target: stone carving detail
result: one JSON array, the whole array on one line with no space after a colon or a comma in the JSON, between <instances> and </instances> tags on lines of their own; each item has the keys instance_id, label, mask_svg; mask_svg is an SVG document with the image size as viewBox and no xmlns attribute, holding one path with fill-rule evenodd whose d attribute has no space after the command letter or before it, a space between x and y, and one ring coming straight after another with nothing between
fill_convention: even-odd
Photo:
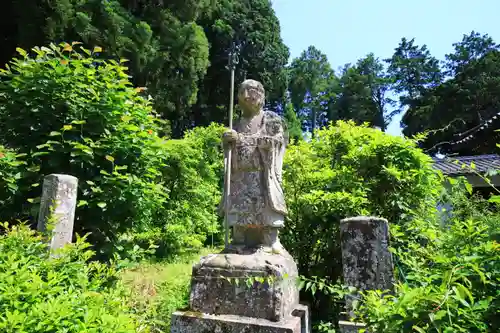
<instances>
[{"instance_id":1,"label":"stone carving detail","mask_svg":"<svg viewBox=\"0 0 500 333\"><path fill-rule=\"evenodd\" d=\"M287 212L282 186L282 172L283 158L288 140L285 122L280 116L273 112L263 110L265 92L261 83L253 80L245 80L239 89L238 98L239 104L242 110L242 119L236 123L234 130L224 132L223 141L226 151L231 144L232 150L231 177L229 199L229 206L225 207L225 192L221 204L222 211L228 210L228 225L233 227L233 244L244 244L248 246L262 245L280 248L278 237L278 229L284 226L284 219Z\"/></svg>"}]
</instances>

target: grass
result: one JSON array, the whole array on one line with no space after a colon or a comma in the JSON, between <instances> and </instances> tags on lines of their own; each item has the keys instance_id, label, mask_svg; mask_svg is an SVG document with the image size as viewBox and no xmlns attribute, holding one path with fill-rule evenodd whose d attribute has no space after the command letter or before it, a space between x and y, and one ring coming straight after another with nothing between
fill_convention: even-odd
<instances>
[{"instance_id":1,"label":"grass","mask_svg":"<svg viewBox=\"0 0 500 333\"><path fill-rule=\"evenodd\" d=\"M189 296L190 281L192 270L192 266L199 261L200 257L212 253L216 253L221 250L217 248L204 248L199 253L187 255L179 258L173 262L145 263L131 269L126 270L122 272L122 281L130 292L130 299L132 307L138 313L145 315L145 325L150 325L152 332L164 332L170 330L170 318L172 313L177 310L185 308L188 304Z\"/></svg>"}]
</instances>

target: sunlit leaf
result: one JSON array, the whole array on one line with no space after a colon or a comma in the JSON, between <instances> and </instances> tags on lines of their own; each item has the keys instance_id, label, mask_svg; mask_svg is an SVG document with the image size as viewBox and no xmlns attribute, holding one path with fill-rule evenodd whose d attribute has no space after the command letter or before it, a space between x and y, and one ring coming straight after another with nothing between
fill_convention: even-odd
<instances>
[{"instance_id":1,"label":"sunlit leaf","mask_svg":"<svg viewBox=\"0 0 500 333\"><path fill-rule=\"evenodd\" d=\"M19 47L17 47L16 50L21 56L25 57L27 56L27 52L23 49Z\"/></svg>"},{"instance_id":2,"label":"sunlit leaf","mask_svg":"<svg viewBox=\"0 0 500 333\"><path fill-rule=\"evenodd\" d=\"M465 184L464 184L468 193L471 194L472 194L473 191L473 187L472 186L469 182L465 182Z\"/></svg>"},{"instance_id":3,"label":"sunlit leaf","mask_svg":"<svg viewBox=\"0 0 500 333\"><path fill-rule=\"evenodd\" d=\"M88 205L88 202L85 200L79 200L77 206L78 207L80 207Z\"/></svg>"},{"instance_id":4,"label":"sunlit leaf","mask_svg":"<svg viewBox=\"0 0 500 333\"><path fill-rule=\"evenodd\" d=\"M488 201L494 203L500 203L500 195L492 195L489 199Z\"/></svg>"}]
</instances>

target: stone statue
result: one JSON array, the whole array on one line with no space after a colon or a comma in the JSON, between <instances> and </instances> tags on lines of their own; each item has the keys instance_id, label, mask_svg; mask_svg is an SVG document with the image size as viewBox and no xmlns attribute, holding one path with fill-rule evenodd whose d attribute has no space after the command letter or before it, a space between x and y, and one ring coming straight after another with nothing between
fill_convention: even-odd
<instances>
[{"instance_id":1,"label":"stone statue","mask_svg":"<svg viewBox=\"0 0 500 333\"><path fill-rule=\"evenodd\" d=\"M276 113L263 111L264 99L264 89L261 83L253 80L247 80L242 83L238 93L239 104L242 110L242 117L233 130L226 131L222 141L227 152L230 146L232 151L230 186L227 207L224 198L220 209L228 213L228 223L233 229L233 242L221 252L204 257L193 267L189 307L189 311L177 311L172 315L171 333L197 333L216 332L239 333L243 332L294 333L311 333L308 307L299 303L299 291L296 281L298 277L297 265L292 257L281 245L278 239L278 230L284 225L284 218L287 212L281 183L283 158L287 141L284 122Z\"/></svg>"},{"instance_id":2,"label":"stone statue","mask_svg":"<svg viewBox=\"0 0 500 333\"><path fill-rule=\"evenodd\" d=\"M264 87L260 82L253 80L245 80L241 85L238 92L238 103L242 111L242 118L236 124L233 130L226 131L223 136L223 142L226 152L228 147L232 144L231 174L229 200L229 207L225 207L225 196L223 196L221 208L224 212L228 208L228 225L233 228L233 245L244 245L248 247L269 247L279 251L282 247L278 238L278 231L284 224L284 219L287 211L282 186L282 166L286 145L288 141L285 122L280 116L273 112L263 110L265 94Z\"/></svg>"}]
</instances>

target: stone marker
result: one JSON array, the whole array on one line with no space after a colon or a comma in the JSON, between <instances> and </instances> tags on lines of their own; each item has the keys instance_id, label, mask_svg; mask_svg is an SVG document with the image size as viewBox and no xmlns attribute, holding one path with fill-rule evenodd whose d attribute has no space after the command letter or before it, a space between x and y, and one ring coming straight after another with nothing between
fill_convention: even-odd
<instances>
[{"instance_id":1,"label":"stone marker","mask_svg":"<svg viewBox=\"0 0 500 333\"><path fill-rule=\"evenodd\" d=\"M226 132L222 138L226 149L232 144L231 179L228 206L222 197L221 213L228 211L228 225L233 228L232 242L220 253L204 257L193 268L189 309L173 313L171 324L171 333L206 333L213 332L236 333L306 333L310 332L308 308L299 303L298 272L296 263L279 241L278 232L283 225L287 212L281 182L283 157L288 140L283 119L275 113L262 110L265 94L262 84L253 80L245 80L239 89L238 98L243 117L233 131ZM250 277L252 282L247 286Z\"/></svg>"},{"instance_id":2,"label":"stone marker","mask_svg":"<svg viewBox=\"0 0 500 333\"><path fill-rule=\"evenodd\" d=\"M345 219L341 221L340 230L344 281L345 285L354 287L358 290L362 291L369 290L392 290L394 282L394 271L393 267L392 256L389 250L389 229L387 220L381 218L360 216ZM344 321L339 323L343 332L357 332L359 328L364 328L363 324ZM352 318L352 301L359 296L356 294L346 296L346 306Z\"/></svg>"},{"instance_id":3,"label":"stone marker","mask_svg":"<svg viewBox=\"0 0 500 333\"><path fill-rule=\"evenodd\" d=\"M53 222L49 243L51 250L58 249L71 242L72 240L77 194L78 179L70 175L56 174L51 174L44 178L37 229L42 232L47 231L47 223L51 223L50 218L52 218Z\"/></svg>"}]
</instances>

